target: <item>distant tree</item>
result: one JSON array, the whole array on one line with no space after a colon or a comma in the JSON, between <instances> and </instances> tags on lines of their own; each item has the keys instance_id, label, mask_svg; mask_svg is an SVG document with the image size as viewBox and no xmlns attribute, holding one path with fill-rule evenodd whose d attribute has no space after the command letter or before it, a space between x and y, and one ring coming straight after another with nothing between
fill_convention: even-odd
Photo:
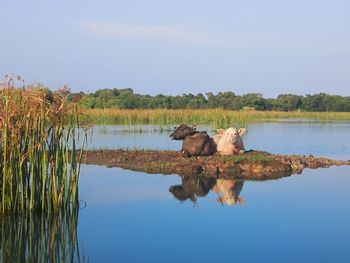
<instances>
[{"instance_id":1,"label":"distant tree","mask_svg":"<svg viewBox=\"0 0 350 263\"><path fill-rule=\"evenodd\" d=\"M267 99L263 98L261 93L250 93L240 96L231 91L225 92L220 92L216 94L209 92L204 95L201 93L195 95L191 93L174 96L169 96L161 94L154 96L137 94L131 89L102 89L98 90L94 93L86 94L82 92L78 93L69 93L68 95L70 100L79 103L82 107L91 108L111 108L134 109L153 109L157 108L178 109L190 108L194 109L215 108L220 108L232 110L240 110L244 108L252 108L258 110L270 110L293 111L297 110L310 111L350 111L350 97L346 97L330 95L323 93L303 96L290 94L281 94L275 99L271 98ZM50 92L47 93L49 98Z\"/></svg>"},{"instance_id":2,"label":"distant tree","mask_svg":"<svg viewBox=\"0 0 350 263\"><path fill-rule=\"evenodd\" d=\"M262 94L258 93L250 93L242 96L242 101L245 107L246 106L251 107L257 110L266 110L267 106L266 100L262 97Z\"/></svg>"},{"instance_id":3,"label":"distant tree","mask_svg":"<svg viewBox=\"0 0 350 263\"><path fill-rule=\"evenodd\" d=\"M185 98L187 97L181 96L173 96L175 97L171 97L171 108L174 109L182 109L187 108L188 102L189 104L189 99Z\"/></svg>"},{"instance_id":4,"label":"distant tree","mask_svg":"<svg viewBox=\"0 0 350 263\"><path fill-rule=\"evenodd\" d=\"M300 108L302 104L302 97L300 96L295 95L291 94L281 94L274 100L270 102L275 110L288 111L294 111L300 109Z\"/></svg>"}]
</instances>

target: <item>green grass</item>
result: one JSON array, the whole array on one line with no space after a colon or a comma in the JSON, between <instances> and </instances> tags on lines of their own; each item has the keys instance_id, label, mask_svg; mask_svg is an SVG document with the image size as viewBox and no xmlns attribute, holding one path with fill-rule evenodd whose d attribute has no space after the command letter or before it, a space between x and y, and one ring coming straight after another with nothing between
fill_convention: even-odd
<instances>
[{"instance_id":1,"label":"green grass","mask_svg":"<svg viewBox=\"0 0 350 263\"><path fill-rule=\"evenodd\" d=\"M273 160L274 159L270 157L262 154L258 154L254 155L240 155L222 156L218 156L216 157L219 161L224 162L232 162L237 163L245 161L252 162L268 162Z\"/></svg>"},{"instance_id":2,"label":"green grass","mask_svg":"<svg viewBox=\"0 0 350 263\"><path fill-rule=\"evenodd\" d=\"M323 122L336 121L350 121L350 112L290 112L268 111L233 111L221 109L214 109L194 110L190 109L176 110L160 109L148 110L132 110L110 109L81 109L84 122L90 124L106 125L111 124L134 125L150 124L159 125L162 127L184 123L189 124L208 124L214 128L220 128L233 126L240 127L245 127L250 123L267 122L294 119L300 119L306 121L314 120Z\"/></svg>"}]
</instances>

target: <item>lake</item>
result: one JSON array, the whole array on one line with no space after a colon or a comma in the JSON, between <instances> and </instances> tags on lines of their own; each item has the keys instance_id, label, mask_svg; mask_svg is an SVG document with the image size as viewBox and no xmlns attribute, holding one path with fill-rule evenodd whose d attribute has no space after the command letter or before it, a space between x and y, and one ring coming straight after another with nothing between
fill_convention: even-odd
<instances>
[{"instance_id":1,"label":"lake","mask_svg":"<svg viewBox=\"0 0 350 263\"><path fill-rule=\"evenodd\" d=\"M214 182L194 181L175 175L152 175L115 168L109 168L83 164L80 179L80 196L82 207L79 211L49 219L42 217L2 219L1 260L7 262L30 260L34 262L68 261L95 262L246 262L350 262L349 244L350 240L350 167L336 167L314 170L306 169L302 174L281 179L260 182L250 181L218 180ZM280 122L249 125L244 140L246 148L264 150L275 153L300 154L330 157L336 159L350 159L349 122L329 123L305 122ZM94 128L89 143L89 149L108 148L181 149L181 142L169 140L168 129L163 130L156 126L107 126ZM223 190L224 185L234 186L234 199L227 200ZM186 189L180 194L173 189ZM200 127L210 132L210 127Z\"/></svg>"}]
</instances>

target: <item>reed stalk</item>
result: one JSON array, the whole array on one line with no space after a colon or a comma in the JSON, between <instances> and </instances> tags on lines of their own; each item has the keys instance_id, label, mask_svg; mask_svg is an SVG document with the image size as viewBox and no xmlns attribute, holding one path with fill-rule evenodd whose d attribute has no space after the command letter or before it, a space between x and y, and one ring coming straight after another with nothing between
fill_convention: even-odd
<instances>
[{"instance_id":1,"label":"reed stalk","mask_svg":"<svg viewBox=\"0 0 350 263\"><path fill-rule=\"evenodd\" d=\"M76 106L67 102L67 93L65 89L53 93L41 87L30 87L16 88L12 79L9 79L6 85L0 86L0 199L0 214L15 213L24 213L30 210L41 210L49 213L56 212L63 207L77 206L79 202L78 197L78 185L80 166L80 158L77 158L77 149L81 142L85 146L86 137L80 139L76 131L79 127L78 112Z\"/></svg>"}]
</instances>

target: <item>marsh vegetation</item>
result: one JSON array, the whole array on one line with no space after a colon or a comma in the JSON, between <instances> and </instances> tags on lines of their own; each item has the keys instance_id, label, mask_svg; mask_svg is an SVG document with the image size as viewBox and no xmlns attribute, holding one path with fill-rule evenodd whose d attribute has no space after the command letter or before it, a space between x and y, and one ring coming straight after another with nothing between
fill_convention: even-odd
<instances>
[{"instance_id":1,"label":"marsh vegetation","mask_svg":"<svg viewBox=\"0 0 350 263\"><path fill-rule=\"evenodd\" d=\"M215 128L220 128L233 126L238 127L246 127L249 123L269 122L273 121L302 119L305 121L322 121L322 122L350 120L350 113L346 112L301 112L295 111L291 112L275 111L258 111L252 110L240 111L236 111L221 109L179 109L175 110L169 109L144 109L146 110L134 109L130 110L124 109L83 109L82 111L84 114L83 118L86 123L104 125L113 124L134 125L141 124L168 125L172 125L184 123L189 124L208 124Z\"/></svg>"},{"instance_id":2,"label":"marsh vegetation","mask_svg":"<svg viewBox=\"0 0 350 263\"><path fill-rule=\"evenodd\" d=\"M9 76L5 86L0 87L0 194L0 214L15 213L23 213L28 211L39 210L50 213L73 206L77 206L79 201L78 184L80 167L79 163L81 158L76 152L77 144L81 143L84 149L85 138L80 138L76 130L79 126L78 113L76 107L68 103L65 89L53 93L41 87L16 87L14 78ZM21 81L20 76L16 80Z\"/></svg>"}]
</instances>

